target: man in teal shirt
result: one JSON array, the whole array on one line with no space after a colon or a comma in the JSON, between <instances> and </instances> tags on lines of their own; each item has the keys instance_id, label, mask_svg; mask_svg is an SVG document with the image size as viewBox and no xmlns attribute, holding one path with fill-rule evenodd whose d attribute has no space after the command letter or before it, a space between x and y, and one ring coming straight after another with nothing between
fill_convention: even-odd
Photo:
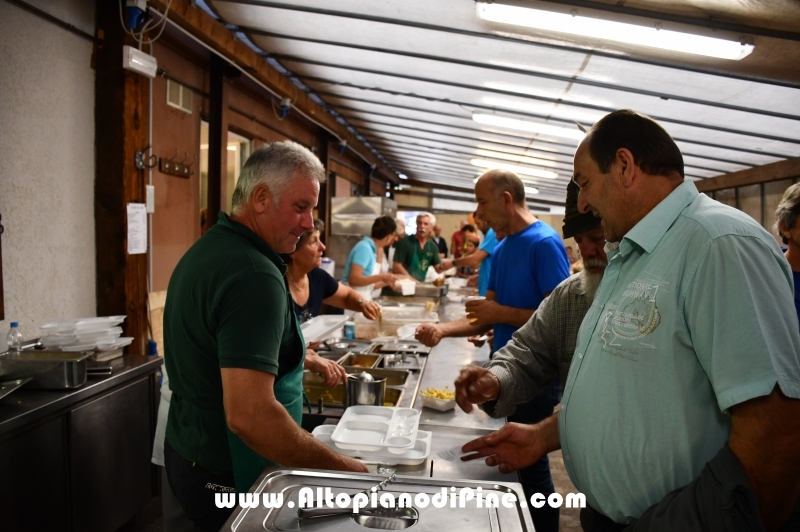
<instances>
[{"instance_id":1,"label":"man in teal shirt","mask_svg":"<svg viewBox=\"0 0 800 532\"><path fill-rule=\"evenodd\" d=\"M246 162L234 192L232 215L220 214L220 221L189 249L177 265L170 280L164 318L165 359L172 392L164 450L168 481L183 510L198 530L219 530L233 510L216 508L214 492L247 491L266 466L277 465L357 471L367 471L361 463L333 452L300 427L302 412L302 375L305 346L285 283L286 266L277 254L293 252L302 233L313 228L312 214L325 173L320 161L307 149L293 142L278 142L256 151Z\"/></svg>"},{"instance_id":2,"label":"man in teal shirt","mask_svg":"<svg viewBox=\"0 0 800 532\"><path fill-rule=\"evenodd\" d=\"M747 215L700 195L692 182L684 179L682 155L668 134L654 121L630 110L613 112L594 125L575 153L574 180L580 187L579 208L601 217L606 241L620 243L609 248L609 263L595 300L582 324L559 415L556 437L536 425L467 445L464 450L478 450L507 472L528 463L535 455L561 447L567 471L576 487L586 495L589 507L581 513L584 530L620 530L633 523L636 530L671 530L776 529L799 526L800 462L800 339L792 311L791 272L773 238Z\"/></svg>"}]
</instances>

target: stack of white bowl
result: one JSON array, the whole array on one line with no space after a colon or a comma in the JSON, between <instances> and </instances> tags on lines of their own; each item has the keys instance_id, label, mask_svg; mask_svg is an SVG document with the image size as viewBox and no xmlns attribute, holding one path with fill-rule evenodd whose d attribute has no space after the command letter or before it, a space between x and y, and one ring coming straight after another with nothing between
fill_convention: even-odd
<instances>
[{"instance_id":1,"label":"stack of white bowl","mask_svg":"<svg viewBox=\"0 0 800 532\"><path fill-rule=\"evenodd\" d=\"M40 327L42 334L40 341L45 348L66 351L106 351L118 349L128 345L133 341L133 337L121 337L122 329L119 325L125 320L126 316L108 316L58 321L49 323Z\"/></svg>"}]
</instances>

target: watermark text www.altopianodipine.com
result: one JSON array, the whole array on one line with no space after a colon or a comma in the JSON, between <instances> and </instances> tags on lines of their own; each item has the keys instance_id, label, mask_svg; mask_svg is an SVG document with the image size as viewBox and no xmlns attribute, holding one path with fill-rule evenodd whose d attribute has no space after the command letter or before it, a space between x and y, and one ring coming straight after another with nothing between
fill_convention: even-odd
<instances>
[{"instance_id":1,"label":"watermark text www.altopianodipine.com","mask_svg":"<svg viewBox=\"0 0 800 532\"><path fill-rule=\"evenodd\" d=\"M518 503L517 494L511 491L503 493L492 492L484 494L481 487L476 488L464 487L459 490L455 487L446 488L442 487L440 491L431 495L422 492L413 494L401 493L397 496L390 492L378 492L374 487L370 496L362 492L353 495L343 492L334 494L330 487L323 488L318 487L315 494L313 488L300 488L297 505L294 501L287 501L285 505L289 508L352 508L354 514L358 514L360 509L403 508L413 507L424 508L431 506L435 508L465 508L468 502L479 508L497 508L501 505L506 508L514 508ZM217 508L234 508L237 504L242 508L256 508L262 505L266 508L280 508L284 506L283 493L222 493L218 492L214 494ZM527 502L524 497L519 499L519 505L541 508L547 505L553 508L586 508L586 498L583 493L570 493L563 497L556 492L546 496L537 492Z\"/></svg>"}]
</instances>

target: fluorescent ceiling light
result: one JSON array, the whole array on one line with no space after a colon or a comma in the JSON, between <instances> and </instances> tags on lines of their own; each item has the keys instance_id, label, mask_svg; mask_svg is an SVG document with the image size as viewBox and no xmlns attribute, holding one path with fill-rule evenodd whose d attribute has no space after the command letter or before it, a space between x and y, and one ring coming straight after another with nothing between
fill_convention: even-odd
<instances>
[{"instance_id":1,"label":"fluorescent ceiling light","mask_svg":"<svg viewBox=\"0 0 800 532\"><path fill-rule=\"evenodd\" d=\"M474 113L472 117L474 121L483 124L536 133L578 140L582 140L585 134L576 128L568 128L557 126L514 119L496 115L480 113Z\"/></svg>"},{"instance_id":2,"label":"fluorescent ceiling light","mask_svg":"<svg viewBox=\"0 0 800 532\"><path fill-rule=\"evenodd\" d=\"M399 178L405 180L409 178L405 175L406 174L401 173L397 175Z\"/></svg>"},{"instance_id":3,"label":"fluorescent ceiling light","mask_svg":"<svg viewBox=\"0 0 800 532\"><path fill-rule=\"evenodd\" d=\"M551 207L549 208L550 212L550 214L557 215L565 215L565 207L561 206L563 207Z\"/></svg>"},{"instance_id":4,"label":"fluorescent ceiling light","mask_svg":"<svg viewBox=\"0 0 800 532\"><path fill-rule=\"evenodd\" d=\"M552 31L680 52L733 60L739 60L750 54L755 47L751 44L744 44L740 42L662 29L655 25L651 27L642 25L619 22L536 9L481 2L476 2L477 17L489 21L524 26L547 31Z\"/></svg>"},{"instance_id":5,"label":"fluorescent ceiling light","mask_svg":"<svg viewBox=\"0 0 800 532\"><path fill-rule=\"evenodd\" d=\"M555 179L558 177L557 173L549 171L497 162L480 159L471 159L470 162L473 166L489 169L501 169L510 171L518 174L544 178L549 179Z\"/></svg>"},{"instance_id":6,"label":"fluorescent ceiling light","mask_svg":"<svg viewBox=\"0 0 800 532\"><path fill-rule=\"evenodd\" d=\"M538 194L539 192L539 190L533 187L531 187L525 186L524 189L527 194Z\"/></svg>"},{"instance_id":7,"label":"fluorescent ceiling light","mask_svg":"<svg viewBox=\"0 0 800 532\"><path fill-rule=\"evenodd\" d=\"M545 166L550 167L555 167L558 163L551 160L542 159L535 157L522 155L518 155L488 150L476 149L475 152L479 156L491 158L507 160L520 163Z\"/></svg>"}]
</instances>

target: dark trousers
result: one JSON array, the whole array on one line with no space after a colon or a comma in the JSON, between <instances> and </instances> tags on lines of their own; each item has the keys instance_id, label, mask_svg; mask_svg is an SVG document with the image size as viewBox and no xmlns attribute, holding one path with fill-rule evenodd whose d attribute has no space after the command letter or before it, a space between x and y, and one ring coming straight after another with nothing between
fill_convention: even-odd
<instances>
[{"instance_id":1,"label":"dark trousers","mask_svg":"<svg viewBox=\"0 0 800 532\"><path fill-rule=\"evenodd\" d=\"M546 504L541 508L530 507L530 499L533 494L541 493L545 498L554 492L554 487L551 476L548 458L546 454L536 463L519 471L520 479L526 497L528 501L536 532L558 532L560 508L552 508ZM517 405L515 413L507 419L512 422L527 424L534 424L552 415L555 406L560 399L556 383L552 383L531 401Z\"/></svg>"},{"instance_id":2,"label":"dark trousers","mask_svg":"<svg viewBox=\"0 0 800 532\"><path fill-rule=\"evenodd\" d=\"M165 465L169 485L186 515L198 531L218 532L236 508L217 508L215 501L215 492L232 492L236 494L234 476L231 472L209 470L196 465L180 456L166 440L164 446Z\"/></svg>"},{"instance_id":3,"label":"dark trousers","mask_svg":"<svg viewBox=\"0 0 800 532\"><path fill-rule=\"evenodd\" d=\"M580 520L581 526L584 532L620 532L629 526L627 525L616 523L606 516L587 505L585 508L581 509L580 516Z\"/></svg>"}]
</instances>

